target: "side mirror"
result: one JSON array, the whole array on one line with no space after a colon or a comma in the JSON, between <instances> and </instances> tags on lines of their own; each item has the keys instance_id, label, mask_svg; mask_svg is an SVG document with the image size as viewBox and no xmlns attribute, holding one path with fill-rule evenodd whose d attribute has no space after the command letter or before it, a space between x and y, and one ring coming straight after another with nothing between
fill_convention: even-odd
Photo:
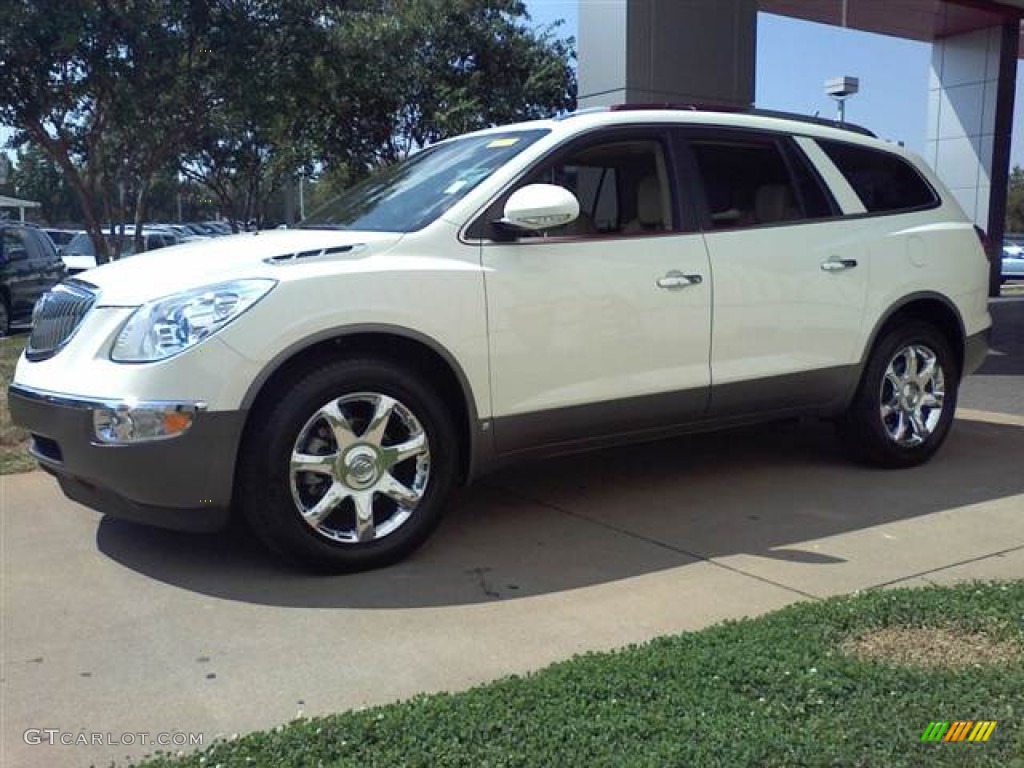
<instances>
[{"instance_id":1,"label":"side mirror","mask_svg":"<svg viewBox=\"0 0 1024 768\"><path fill-rule=\"evenodd\" d=\"M547 184L531 184L516 191L507 200L500 224L505 227L522 231L538 231L548 229L570 223L578 218L580 211L579 203L574 194L563 187Z\"/></svg>"}]
</instances>

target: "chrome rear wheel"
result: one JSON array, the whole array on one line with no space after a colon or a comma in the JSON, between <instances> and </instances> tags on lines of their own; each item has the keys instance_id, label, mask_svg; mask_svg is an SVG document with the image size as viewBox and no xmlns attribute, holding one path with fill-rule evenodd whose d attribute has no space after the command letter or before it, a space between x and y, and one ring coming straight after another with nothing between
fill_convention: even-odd
<instances>
[{"instance_id":1,"label":"chrome rear wheel","mask_svg":"<svg viewBox=\"0 0 1024 768\"><path fill-rule=\"evenodd\" d=\"M836 422L843 448L857 459L876 466L895 468L915 466L929 460L943 443L951 426L956 405L960 372L948 339L937 327L923 320L896 318L875 344L864 367L858 388L848 408Z\"/></svg>"},{"instance_id":2,"label":"chrome rear wheel","mask_svg":"<svg viewBox=\"0 0 1024 768\"><path fill-rule=\"evenodd\" d=\"M924 344L911 344L899 349L889 362L881 383L880 400L880 414L885 432L892 441L901 447L912 447L924 443L934 432L941 420L945 401L945 374L939 362L936 352Z\"/></svg>"}]
</instances>

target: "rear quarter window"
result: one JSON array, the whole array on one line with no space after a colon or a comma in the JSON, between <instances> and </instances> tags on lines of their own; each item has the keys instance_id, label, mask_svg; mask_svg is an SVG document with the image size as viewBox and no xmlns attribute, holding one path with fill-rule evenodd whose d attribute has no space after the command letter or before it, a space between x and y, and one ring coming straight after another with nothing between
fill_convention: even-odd
<instances>
[{"instance_id":1,"label":"rear quarter window","mask_svg":"<svg viewBox=\"0 0 1024 768\"><path fill-rule=\"evenodd\" d=\"M925 209L937 206L940 201L934 189L910 163L895 154L856 145L819 139L817 142L850 184L869 213L887 213Z\"/></svg>"}]
</instances>

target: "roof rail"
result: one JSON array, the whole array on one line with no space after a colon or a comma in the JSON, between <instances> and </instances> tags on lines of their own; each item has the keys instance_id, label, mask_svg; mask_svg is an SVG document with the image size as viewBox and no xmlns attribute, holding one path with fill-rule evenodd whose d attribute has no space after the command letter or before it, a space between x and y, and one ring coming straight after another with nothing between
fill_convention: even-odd
<instances>
[{"instance_id":1,"label":"roof rail","mask_svg":"<svg viewBox=\"0 0 1024 768\"><path fill-rule=\"evenodd\" d=\"M606 112L611 109L607 106L598 106L594 107L588 107L558 114L551 118L555 121L562 121L582 115Z\"/></svg>"},{"instance_id":2,"label":"roof rail","mask_svg":"<svg viewBox=\"0 0 1024 768\"><path fill-rule=\"evenodd\" d=\"M633 104L619 104L609 107L610 111L673 110L728 113L774 118L807 123L845 130L877 139L875 133L864 127L856 124L791 112L732 105L692 103L635 103Z\"/></svg>"}]
</instances>

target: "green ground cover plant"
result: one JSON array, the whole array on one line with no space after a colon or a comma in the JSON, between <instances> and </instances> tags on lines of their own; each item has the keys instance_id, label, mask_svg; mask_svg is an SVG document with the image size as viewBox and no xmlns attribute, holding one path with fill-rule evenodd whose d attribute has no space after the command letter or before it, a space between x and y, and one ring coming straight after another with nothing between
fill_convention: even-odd
<instances>
[{"instance_id":1,"label":"green ground cover plant","mask_svg":"<svg viewBox=\"0 0 1024 768\"><path fill-rule=\"evenodd\" d=\"M22 336L0 338L0 475L29 471L36 468L37 462L27 453L28 434L23 430L12 423L7 403L7 388L13 378L15 366L27 340L27 336Z\"/></svg>"},{"instance_id":2,"label":"green ground cover plant","mask_svg":"<svg viewBox=\"0 0 1024 768\"><path fill-rule=\"evenodd\" d=\"M461 693L420 696L391 705L293 722L270 731L254 733L183 756L160 755L142 764L148 768L235 766L397 766L497 768L552 766L729 766L975 766L1024 767L1024 581L877 591L819 602L802 602L761 618L731 622L611 653L584 655L527 676L508 678ZM922 743L921 737L931 720L996 720L998 725L987 743ZM909 656L901 651L901 632L916 649Z\"/></svg>"}]
</instances>

